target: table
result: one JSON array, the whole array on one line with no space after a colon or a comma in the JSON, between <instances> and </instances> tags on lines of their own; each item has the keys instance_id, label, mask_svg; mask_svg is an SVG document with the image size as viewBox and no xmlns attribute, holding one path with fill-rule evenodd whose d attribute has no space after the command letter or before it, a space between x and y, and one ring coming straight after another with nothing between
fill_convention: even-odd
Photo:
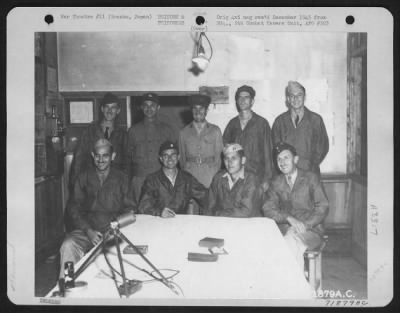
<instances>
[{"instance_id":1,"label":"table","mask_svg":"<svg viewBox=\"0 0 400 313\"><path fill-rule=\"evenodd\" d=\"M267 218L232 218L189 215L178 215L173 218L168 219L147 215L138 215L135 223L120 229L135 245L148 244L147 258L159 269L172 269L181 271L172 280L182 288L183 294L177 295L160 282L156 281L144 283L141 289L129 298L238 299L311 299L312 295L310 287L274 221ZM88 282L87 288L69 290L66 296L80 298L118 298L119 294L103 254L99 254L76 280ZM187 260L188 252L199 252L208 253L207 248L199 247L198 242L205 237L223 238L225 242L224 247L228 254L219 256L218 262L191 262ZM151 267L138 255L123 254L126 274L129 279L147 280L152 278L133 266L152 271ZM106 255L115 269L120 270L115 246ZM170 275L171 271L161 270L165 276ZM123 249L127 244L123 242L120 249ZM84 259L74 266L78 268ZM118 275L119 285L123 280ZM49 294L58 289L57 285Z\"/></svg>"}]
</instances>

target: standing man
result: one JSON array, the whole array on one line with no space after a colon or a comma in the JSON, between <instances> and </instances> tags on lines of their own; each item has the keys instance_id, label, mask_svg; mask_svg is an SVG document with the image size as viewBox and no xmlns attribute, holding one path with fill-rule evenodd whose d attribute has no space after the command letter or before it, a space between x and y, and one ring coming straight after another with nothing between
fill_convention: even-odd
<instances>
[{"instance_id":1,"label":"standing man","mask_svg":"<svg viewBox=\"0 0 400 313\"><path fill-rule=\"evenodd\" d=\"M110 166L112 162L117 156L110 141L103 139L98 139L92 147L92 155L94 163L94 168L87 168L84 172L80 173L74 184L74 192L67 208L67 213L71 221L72 231L68 233L60 249L61 260L60 278L64 278L64 263L68 261L77 262L82 258L87 251L100 242L111 221L115 220L118 216L135 210L136 206L135 202L128 197L128 178L126 174Z\"/></svg>"},{"instance_id":2,"label":"standing man","mask_svg":"<svg viewBox=\"0 0 400 313\"><path fill-rule=\"evenodd\" d=\"M132 177L131 185L136 201L140 200L141 189L146 176L158 170L160 166L158 155L158 151L160 146L164 141L168 140L175 141L176 137L173 130L169 125L158 120L158 112L160 108L160 104L159 97L153 93L145 93L142 98L142 103L141 107L144 114L144 120L132 126L128 132L128 148L130 159L130 177Z\"/></svg>"},{"instance_id":3,"label":"standing man","mask_svg":"<svg viewBox=\"0 0 400 313\"><path fill-rule=\"evenodd\" d=\"M162 165L162 168L148 176L145 181L143 186L142 195L139 205L139 213L148 214L164 217L173 217L177 214L185 214L190 213L189 208L190 199L195 199L201 208L205 206L207 193L207 189L200 183L189 173L183 170L179 170L177 167L179 159L179 153L178 146L174 143L170 141L166 141L160 146L159 153L159 159Z\"/></svg>"},{"instance_id":4,"label":"standing man","mask_svg":"<svg viewBox=\"0 0 400 313\"><path fill-rule=\"evenodd\" d=\"M256 176L245 168L246 158L244 154L245 153L241 145L236 143L226 145L223 151L226 170L222 170L214 176L213 180L209 189L207 210L204 211L204 214L209 215L232 217L252 217L261 216L260 205L261 207L261 187Z\"/></svg>"},{"instance_id":5,"label":"standing man","mask_svg":"<svg viewBox=\"0 0 400 313\"><path fill-rule=\"evenodd\" d=\"M268 188L269 181L272 177L273 173L271 131L268 121L251 110L255 101L255 90L249 86L245 85L238 88L235 95L236 104L240 115L230 120L224 132L223 137L224 144L233 143L238 143L243 147L247 160L245 165L246 169L255 173L263 187L265 192Z\"/></svg>"},{"instance_id":6,"label":"standing man","mask_svg":"<svg viewBox=\"0 0 400 313\"><path fill-rule=\"evenodd\" d=\"M75 181L81 172L83 172L88 168L94 168L91 155L91 150L95 142L102 138L110 141L116 154L115 160L113 162L113 166L123 171L126 170L127 164L126 156L127 142L126 130L122 127L116 125L115 121L120 111L120 107L118 97L111 93L106 93L101 102L102 119L89 125L83 132L80 139L79 144L76 150L71 170L71 187L75 182Z\"/></svg>"},{"instance_id":7,"label":"standing man","mask_svg":"<svg viewBox=\"0 0 400 313\"><path fill-rule=\"evenodd\" d=\"M295 147L299 158L297 167L307 171L312 171L320 175L320 165L329 151L329 141L326 129L322 117L316 113L309 110L304 106L306 95L305 89L300 83L293 81L289 81L286 91L286 100L288 107L288 111L278 116L275 121L272 128L272 134L274 146L280 142L285 142Z\"/></svg>"},{"instance_id":8,"label":"standing man","mask_svg":"<svg viewBox=\"0 0 400 313\"><path fill-rule=\"evenodd\" d=\"M303 254L307 248L313 249L319 246L322 242L322 237L324 229L322 224L328 213L329 205L326 195L318 175L310 171L305 171L297 167L299 158L294 147L286 143L279 143L275 148L275 153L278 166L282 173L274 178L267 193L262 209L265 216L275 220L284 235L286 240L294 254L302 270L304 269L304 261Z\"/></svg>"},{"instance_id":9,"label":"standing man","mask_svg":"<svg viewBox=\"0 0 400 313\"><path fill-rule=\"evenodd\" d=\"M221 154L223 146L222 139L222 133L218 126L207 122L206 117L211 98L207 95L194 95L189 97L189 102L192 108L193 117L194 121L181 130L179 136L179 140L180 162L181 168L189 172L201 183L208 188L214 175L220 170L221 164Z\"/></svg>"}]
</instances>

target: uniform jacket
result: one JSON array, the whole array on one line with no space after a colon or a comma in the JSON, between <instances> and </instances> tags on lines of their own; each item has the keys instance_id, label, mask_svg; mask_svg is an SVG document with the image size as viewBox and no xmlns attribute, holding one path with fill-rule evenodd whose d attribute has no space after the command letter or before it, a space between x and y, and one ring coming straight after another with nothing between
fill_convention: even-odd
<instances>
[{"instance_id":1,"label":"uniform jacket","mask_svg":"<svg viewBox=\"0 0 400 313\"><path fill-rule=\"evenodd\" d=\"M224 132L223 137L224 144L231 143L237 143L241 144L244 150L246 158L245 168L250 171L256 174L261 182L267 181L272 178L273 172L272 151L271 130L267 120L253 112L253 116L248 122L243 131L241 128L239 118L238 116L230 120Z\"/></svg>"},{"instance_id":2,"label":"uniform jacket","mask_svg":"<svg viewBox=\"0 0 400 313\"><path fill-rule=\"evenodd\" d=\"M159 149L162 143L167 140L176 141L176 136L170 125L160 121L149 122L145 120L132 126L128 132L128 147L130 159L130 176L138 176L145 177L149 174L154 172L161 167L159 160Z\"/></svg>"},{"instance_id":3,"label":"uniform jacket","mask_svg":"<svg viewBox=\"0 0 400 313\"><path fill-rule=\"evenodd\" d=\"M79 143L75 152L71 172L71 183L74 183L79 174L89 168L94 168L93 160L91 154L93 146L100 139L105 137L100 122L92 122L82 133ZM111 165L122 171L127 170L127 135L126 130L122 127L116 126L111 134L109 140L113 146L113 150L116 154L116 156Z\"/></svg>"},{"instance_id":4,"label":"uniform jacket","mask_svg":"<svg viewBox=\"0 0 400 313\"><path fill-rule=\"evenodd\" d=\"M261 216L261 189L257 177L252 173L245 170L244 175L244 179L240 178L233 186L231 190L229 187L227 176L226 178L227 171L221 169L214 177L208 192L208 201L207 208L203 214L208 215L231 217L252 217Z\"/></svg>"},{"instance_id":5,"label":"uniform jacket","mask_svg":"<svg viewBox=\"0 0 400 313\"><path fill-rule=\"evenodd\" d=\"M190 200L193 199L197 201L200 207L204 207L206 201L207 189L200 183L189 173L179 169L178 171L174 187L161 168L147 177L143 185L141 199L139 205L139 213L155 215L161 215L162 210L167 207L178 214L186 214Z\"/></svg>"},{"instance_id":6,"label":"uniform jacket","mask_svg":"<svg viewBox=\"0 0 400 313\"><path fill-rule=\"evenodd\" d=\"M111 168L107 177L102 186L95 169L90 169L80 174L77 179L74 186L74 193L67 209L73 229L79 229L85 231L89 228L99 231L105 231L112 220L124 213L135 210L136 206L135 202L128 196L128 179L126 174L116 169Z\"/></svg>"},{"instance_id":7,"label":"uniform jacket","mask_svg":"<svg viewBox=\"0 0 400 313\"><path fill-rule=\"evenodd\" d=\"M278 223L287 223L287 217L290 215L305 223L308 229L312 229L322 233L323 229L322 224L328 213L329 205L328 200L318 175L312 172L298 169L297 177L292 190L287 182L285 175L281 174L274 178L270 187L266 195L262 210L265 216L273 219Z\"/></svg>"},{"instance_id":8,"label":"uniform jacket","mask_svg":"<svg viewBox=\"0 0 400 313\"><path fill-rule=\"evenodd\" d=\"M221 164L221 153L223 148L222 135L221 131L218 126L208 123L206 123L200 134L198 134L192 122L181 130L179 136L179 142L180 162L181 168L189 172L205 186L208 188L214 175L220 170Z\"/></svg>"},{"instance_id":9,"label":"uniform jacket","mask_svg":"<svg viewBox=\"0 0 400 313\"><path fill-rule=\"evenodd\" d=\"M274 145L282 141L294 146L299 157L298 168L308 171L312 171L319 174L320 170L319 166L328 152L329 148L329 140L323 120L321 116L305 108L304 109L304 115L296 128L294 127L291 116L290 110L278 116L275 121L272 128L272 136Z\"/></svg>"}]
</instances>

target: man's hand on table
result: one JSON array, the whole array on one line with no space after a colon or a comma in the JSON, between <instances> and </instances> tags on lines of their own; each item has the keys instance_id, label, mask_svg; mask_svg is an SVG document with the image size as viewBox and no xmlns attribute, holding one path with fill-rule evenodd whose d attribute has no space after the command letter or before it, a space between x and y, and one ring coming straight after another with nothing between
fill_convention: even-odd
<instances>
[{"instance_id":1,"label":"man's hand on table","mask_svg":"<svg viewBox=\"0 0 400 313\"><path fill-rule=\"evenodd\" d=\"M164 208L161 214L161 217L164 218L171 218L176 216L174 215L176 215L174 211L168 208Z\"/></svg>"},{"instance_id":2,"label":"man's hand on table","mask_svg":"<svg viewBox=\"0 0 400 313\"><path fill-rule=\"evenodd\" d=\"M87 236L92 244L95 245L96 245L101 241L103 237L101 232L96 231L92 229L88 229L86 232Z\"/></svg>"},{"instance_id":3,"label":"man's hand on table","mask_svg":"<svg viewBox=\"0 0 400 313\"><path fill-rule=\"evenodd\" d=\"M304 234L307 230L307 226L301 221L291 216L290 215L287 219L287 220L289 223L294 229L298 234Z\"/></svg>"}]
</instances>

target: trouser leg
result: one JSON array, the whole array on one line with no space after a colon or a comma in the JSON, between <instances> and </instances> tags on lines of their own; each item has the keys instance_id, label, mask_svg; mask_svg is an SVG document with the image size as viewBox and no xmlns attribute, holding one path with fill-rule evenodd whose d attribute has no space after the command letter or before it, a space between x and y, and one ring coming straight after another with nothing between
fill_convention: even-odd
<instances>
[{"instance_id":1,"label":"trouser leg","mask_svg":"<svg viewBox=\"0 0 400 313\"><path fill-rule=\"evenodd\" d=\"M74 263L74 266L78 262L91 247L93 247L86 234L81 230L74 230L67 235L62 244L60 250L60 269L59 278L64 278L64 263L70 261Z\"/></svg>"},{"instance_id":2,"label":"trouser leg","mask_svg":"<svg viewBox=\"0 0 400 313\"><path fill-rule=\"evenodd\" d=\"M306 251L307 247L299 237L295 231L293 227L289 227L284 237L290 249L294 256L302 271L303 273L304 269L304 252Z\"/></svg>"}]
</instances>

